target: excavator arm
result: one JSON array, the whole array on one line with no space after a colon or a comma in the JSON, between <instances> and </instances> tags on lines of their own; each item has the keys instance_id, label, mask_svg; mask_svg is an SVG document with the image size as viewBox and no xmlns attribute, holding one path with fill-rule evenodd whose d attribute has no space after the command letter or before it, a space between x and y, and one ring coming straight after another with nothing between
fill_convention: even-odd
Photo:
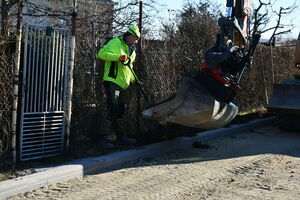
<instances>
[{"instance_id":1,"label":"excavator arm","mask_svg":"<svg viewBox=\"0 0 300 200\"><path fill-rule=\"evenodd\" d=\"M249 16L251 12L250 5L251 7L251 0L227 0L227 16L220 18L218 22L220 27L220 31L218 35L214 46L206 51L205 58L205 62L201 69L209 73L217 80L221 83L234 89L239 88L239 84L245 71L245 69L251 65L251 59L261 36L256 34L250 37L249 32ZM225 101L230 101L233 99L229 99ZM248 49L245 49L247 45Z\"/></svg>"},{"instance_id":2,"label":"excavator arm","mask_svg":"<svg viewBox=\"0 0 300 200\"><path fill-rule=\"evenodd\" d=\"M143 117L180 124L185 126L206 129L215 129L226 125L238 114L238 107L231 102L236 95L236 90L240 88L239 83L247 67L251 66L251 58L253 54L260 37L258 34L253 37L249 37L249 16L251 12L251 0L227 0L227 15L219 19L218 22L220 29L214 46L206 51L204 59L206 61L201 65L201 69L197 72L190 76L185 76L181 82L175 96L161 103L152 106L142 112Z\"/></svg>"}]
</instances>

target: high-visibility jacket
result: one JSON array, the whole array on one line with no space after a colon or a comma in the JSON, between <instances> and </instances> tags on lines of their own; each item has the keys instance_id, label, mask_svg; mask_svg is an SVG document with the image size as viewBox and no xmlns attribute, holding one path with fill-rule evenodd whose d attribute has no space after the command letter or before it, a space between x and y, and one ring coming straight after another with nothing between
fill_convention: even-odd
<instances>
[{"instance_id":1,"label":"high-visibility jacket","mask_svg":"<svg viewBox=\"0 0 300 200\"><path fill-rule=\"evenodd\" d=\"M135 51L132 51L129 47L124 41L122 37L116 37L108 42L108 43L99 50L97 56L98 58L105 61L105 65L103 79L105 81L110 81L115 83L121 87L121 88L125 89L129 86L131 82L135 80L134 76L129 68L129 67L133 68L133 63L136 57L136 55ZM130 62L129 66L123 65L123 63L119 61L119 57L122 55L126 55L130 57L131 62Z\"/></svg>"}]
</instances>

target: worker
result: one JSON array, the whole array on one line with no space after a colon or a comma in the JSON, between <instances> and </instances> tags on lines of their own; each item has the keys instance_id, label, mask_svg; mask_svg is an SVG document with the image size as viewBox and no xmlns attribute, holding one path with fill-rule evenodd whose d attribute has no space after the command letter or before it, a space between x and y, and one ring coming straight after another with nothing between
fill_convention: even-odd
<instances>
[{"instance_id":1,"label":"worker","mask_svg":"<svg viewBox=\"0 0 300 200\"><path fill-rule=\"evenodd\" d=\"M105 149L112 149L116 146L112 143L115 142L119 145L131 145L136 143L136 139L125 136L124 129L124 121L123 116L125 109L125 98L124 93L131 83L135 82L135 78L129 67L133 68L133 63L136 57L136 46L137 42L140 37L140 32L138 26L132 25L126 33L111 40L98 51L97 57L105 62L103 80L107 98L106 112L104 119L101 124L100 135L101 135L100 146ZM116 141L113 141L112 133L111 128L115 128Z\"/></svg>"}]
</instances>

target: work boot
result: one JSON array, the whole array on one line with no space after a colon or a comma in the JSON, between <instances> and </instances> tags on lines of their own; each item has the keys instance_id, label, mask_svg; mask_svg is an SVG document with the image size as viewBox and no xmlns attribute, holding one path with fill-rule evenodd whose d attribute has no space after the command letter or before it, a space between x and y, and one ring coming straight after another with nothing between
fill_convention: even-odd
<instances>
[{"instance_id":1,"label":"work boot","mask_svg":"<svg viewBox=\"0 0 300 200\"><path fill-rule=\"evenodd\" d=\"M123 119L117 119L116 123L116 127L117 141L116 141L118 145L132 145L136 144L136 139L132 138L129 138L124 135L124 123Z\"/></svg>"},{"instance_id":2,"label":"work boot","mask_svg":"<svg viewBox=\"0 0 300 200\"><path fill-rule=\"evenodd\" d=\"M108 140L109 138L110 131L112 123L111 121L107 120L106 120L102 122L101 125L100 133L101 137L99 144L101 148L108 149L113 149L114 147L114 145Z\"/></svg>"},{"instance_id":3,"label":"work boot","mask_svg":"<svg viewBox=\"0 0 300 200\"><path fill-rule=\"evenodd\" d=\"M99 143L99 146L104 149L113 149L116 147L111 143L106 140L107 139L102 138Z\"/></svg>"},{"instance_id":4,"label":"work boot","mask_svg":"<svg viewBox=\"0 0 300 200\"><path fill-rule=\"evenodd\" d=\"M120 135L122 136L118 136L117 140L117 144L120 145L132 145L136 144L136 140L135 138L131 138L124 136L126 135Z\"/></svg>"}]
</instances>

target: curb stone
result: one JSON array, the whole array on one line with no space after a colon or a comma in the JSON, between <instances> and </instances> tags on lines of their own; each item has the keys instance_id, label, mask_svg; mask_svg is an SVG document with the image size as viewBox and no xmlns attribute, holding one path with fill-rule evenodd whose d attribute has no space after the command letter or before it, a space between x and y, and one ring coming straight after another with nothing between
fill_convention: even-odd
<instances>
[{"instance_id":1,"label":"curb stone","mask_svg":"<svg viewBox=\"0 0 300 200\"><path fill-rule=\"evenodd\" d=\"M48 169L48 170L29 175L26 176L0 182L0 199L4 199L22 193L31 191L47 185L53 184L84 176L89 174L98 173L106 169L120 166L124 163L159 154L167 153L175 150L188 148L192 147L193 142L198 141L204 141L233 135L244 132L269 123L273 121L276 117L270 117L262 119L257 119L243 124L233 125L229 127L206 131L197 134L193 137L183 137L148 145L134 149L114 153L103 156L87 158L68 162L60 166Z\"/></svg>"}]
</instances>

